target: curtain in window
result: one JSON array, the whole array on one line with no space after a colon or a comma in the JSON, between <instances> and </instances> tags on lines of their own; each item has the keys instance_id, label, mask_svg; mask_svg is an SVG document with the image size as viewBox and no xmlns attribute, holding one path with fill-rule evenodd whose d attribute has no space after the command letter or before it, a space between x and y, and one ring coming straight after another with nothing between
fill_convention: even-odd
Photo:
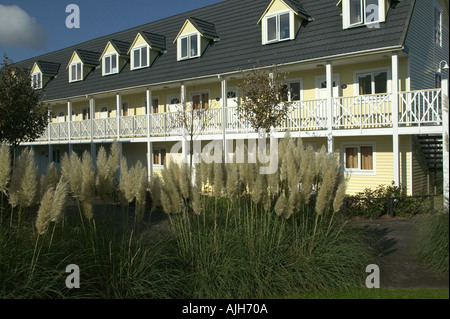
<instances>
[{"instance_id":1,"label":"curtain in window","mask_svg":"<svg viewBox=\"0 0 450 319\"><path fill-rule=\"evenodd\" d=\"M209 95L208 93L204 93L201 95L202 103L202 109L205 110L209 108Z\"/></svg>"},{"instance_id":2,"label":"curtain in window","mask_svg":"<svg viewBox=\"0 0 450 319\"><path fill-rule=\"evenodd\" d=\"M366 146L368 147L361 147L361 169L364 170L373 170L373 148L370 146Z\"/></svg>"},{"instance_id":3,"label":"curtain in window","mask_svg":"<svg viewBox=\"0 0 450 319\"><path fill-rule=\"evenodd\" d=\"M358 148L346 148L345 152L346 160L346 168L349 169L357 169L358 167Z\"/></svg>"},{"instance_id":4,"label":"curtain in window","mask_svg":"<svg viewBox=\"0 0 450 319\"><path fill-rule=\"evenodd\" d=\"M159 150L153 150L153 164L156 165L161 165L160 159L160 155Z\"/></svg>"},{"instance_id":5,"label":"curtain in window","mask_svg":"<svg viewBox=\"0 0 450 319\"><path fill-rule=\"evenodd\" d=\"M193 94L192 99L193 108L196 110L200 109L200 102L201 100L200 95L194 95Z\"/></svg>"}]
</instances>

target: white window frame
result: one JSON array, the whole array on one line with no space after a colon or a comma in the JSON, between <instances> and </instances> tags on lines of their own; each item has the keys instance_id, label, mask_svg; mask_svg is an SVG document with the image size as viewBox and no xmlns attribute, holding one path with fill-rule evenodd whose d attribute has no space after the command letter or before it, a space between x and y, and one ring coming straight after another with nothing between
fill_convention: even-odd
<instances>
[{"instance_id":1,"label":"white window frame","mask_svg":"<svg viewBox=\"0 0 450 319\"><path fill-rule=\"evenodd\" d=\"M131 70L135 70L149 67L149 63L150 59L149 54L150 56L150 50L148 45L142 45L140 46L135 47L132 49L131 58ZM146 62L145 60L146 65L143 65L142 62L142 49L146 49L147 51L147 57ZM139 51L139 53L140 65L135 67L135 54L134 54L138 49Z\"/></svg>"},{"instance_id":2,"label":"white window frame","mask_svg":"<svg viewBox=\"0 0 450 319\"><path fill-rule=\"evenodd\" d=\"M374 77L375 73L387 72L387 92L385 93L378 93L381 94L387 94L392 93L392 80L391 69L387 67L383 67L385 68L378 68L362 70L358 70L354 72L354 96L361 96L359 93L359 84L358 77L362 75L369 75L369 73L372 77L372 92L375 92L375 86ZM371 94L375 94L377 93L373 93Z\"/></svg>"},{"instance_id":3,"label":"white window frame","mask_svg":"<svg viewBox=\"0 0 450 319\"><path fill-rule=\"evenodd\" d=\"M179 37L177 41L178 43L178 60L185 60L200 57L201 55L201 37L199 32L193 32ZM191 54L191 37L193 36L197 36L197 55L195 55L195 56ZM182 40L187 38L187 56L183 57L182 54Z\"/></svg>"},{"instance_id":4,"label":"white window frame","mask_svg":"<svg viewBox=\"0 0 450 319\"><path fill-rule=\"evenodd\" d=\"M70 83L82 81L83 79L83 74L84 70L83 63L78 61L78 62L71 63L69 69L69 81ZM74 65L75 66L75 70L79 70L78 69L78 65L80 65L81 74L78 74L78 71L76 73L76 77L77 78L73 79L73 73L72 69Z\"/></svg>"},{"instance_id":5,"label":"white window frame","mask_svg":"<svg viewBox=\"0 0 450 319\"><path fill-rule=\"evenodd\" d=\"M119 58L117 53L110 53L112 54L108 54L103 57L103 65L102 72L103 76L111 75L120 73L119 72ZM106 63L107 58L110 58L110 71L108 74L106 71ZM117 69L113 70L112 65L112 57L115 56L116 60L116 68Z\"/></svg>"},{"instance_id":6,"label":"white window frame","mask_svg":"<svg viewBox=\"0 0 450 319\"><path fill-rule=\"evenodd\" d=\"M435 1L434 0L433 13L433 41L435 45L441 48L443 45L443 11L440 5ZM439 25L436 25L435 14L436 9L437 10L439 11L439 19L440 17ZM439 32L440 38L438 39L440 43L436 42L436 32ZM439 27L439 30L437 30L437 27Z\"/></svg>"},{"instance_id":7,"label":"white window frame","mask_svg":"<svg viewBox=\"0 0 450 319\"><path fill-rule=\"evenodd\" d=\"M152 164L154 168L161 169L167 166L168 162L168 154L169 154L167 150L168 150L166 146L162 145L162 146L153 147L152 154L151 153L152 159ZM159 162L162 164L155 164L154 159L154 155L155 151L158 151L159 155ZM162 162L161 150L165 150L166 154L166 162L164 165Z\"/></svg>"},{"instance_id":8,"label":"white window frame","mask_svg":"<svg viewBox=\"0 0 450 319\"><path fill-rule=\"evenodd\" d=\"M341 145L341 160L343 168L345 173L352 175L360 175L373 176L377 175L376 162L376 142L371 141L366 142L363 141L359 142L346 142ZM361 147L372 147L372 162L373 170L365 170L361 169ZM346 167L346 148L358 148L358 168L348 169Z\"/></svg>"},{"instance_id":9,"label":"white window frame","mask_svg":"<svg viewBox=\"0 0 450 319\"><path fill-rule=\"evenodd\" d=\"M378 20L370 21L366 21L366 14L367 16L366 10L367 6L366 4L366 0L359 0L361 4L361 22L351 24L350 5L350 0L343 0L344 2L343 7L346 12L344 12L345 19L344 24L344 28L350 28L364 26L369 26L377 24L385 21L386 12L385 7L386 3L385 0L378 0Z\"/></svg>"},{"instance_id":10,"label":"white window frame","mask_svg":"<svg viewBox=\"0 0 450 319\"><path fill-rule=\"evenodd\" d=\"M31 77L32 79L32 87L37 90L40 89L42 89L43 85L42 73L40 72L34 72ZM35 76L37 80L37 83L35 83Z\"/></svg>"},{"instance_id":11,"label":"white window frame","mask_svg":"<svg viewBox=\"0 0 450 319\"><path fill-rule=\"evenodd\" d=\"M294 38L294 19L292 11L288 10L285 10L273 13L272 13L263 17L263 33L264 31L263 40L264 38L263 44L268 44L286 41L295 39ZM280 16L285 14L289 14L289 29L290 33L288 37L284 39L280 39ZM276 39L272 40L268 40L268 19L275 17L276 17Z\"/></svg>"}]
</instances>

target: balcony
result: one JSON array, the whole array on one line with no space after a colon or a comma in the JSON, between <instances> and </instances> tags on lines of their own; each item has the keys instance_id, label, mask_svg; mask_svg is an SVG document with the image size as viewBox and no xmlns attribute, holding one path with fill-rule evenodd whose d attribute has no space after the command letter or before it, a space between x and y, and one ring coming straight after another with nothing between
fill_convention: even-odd
<instances>
[{"instance_id":1,"label":"balcony","mask_svg":"<svg viewBox=\"0 0 450 319\"><path fill-rule=\"evenodd\" d=\"M277 132L309 132L318 134L329 131L329 123L331 123L331 131L378 129L393 129L394 121L398 117L397 127L410 130L442 126L442 93L440 89L406 92L398 93L398 116L394 117L392 113L394 94L381 94L346 97L336 97L331 100L332 111L327 111L328 99L321 99L295 102L291 105L287 119L277 128ZM179 113L159 113L150 115L150 120L147 115L112 118L56 123L51 123L48 128L37 142L58 142L131 138L163 138L181 136L183 132L183 125ZM237 107L227 107L224 113L221 108L210 109L203 112L200 118L195 117L193 121L186 121L194 125L193 130L195 134L222 136L225 128L225 134L243 134L256 132L249 124L239 116L239 111ZM332 121L327 118L330 112Z\"/></svg>"}]
</instances>

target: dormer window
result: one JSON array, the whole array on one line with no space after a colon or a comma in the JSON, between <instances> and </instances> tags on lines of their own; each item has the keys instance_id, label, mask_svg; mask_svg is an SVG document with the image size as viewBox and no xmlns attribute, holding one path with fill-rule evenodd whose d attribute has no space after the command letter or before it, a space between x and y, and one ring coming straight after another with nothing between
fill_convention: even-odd
<instances>
[{"instance_id":1,"label":"dormer window","mask_svg":"<svg viewBox=\"0 0 450 319\"><path fill-rule=\"evenodd\" d=\"M145 44L145 46L138 47L133 49L132 56L132 63L133 69L137 69L147 67L149 63L148 58L148 48Z\"/></svg>"},{"instance_id":2,"label":"dormer window","mask_svg":"<svg viewBox=\"0 0 450 319\"><path fill-rule=\"evenodd\" d=\"M70 82L72 82L81 81L83 77L82 72L83 69L82 64L81 62L75 62L70 65L70 72L69 76L70 78Z\"/></svg>"},{"instance_id":3,"label":"dormer window","mask_svg":"<svg viewBox=\"0 0 450 319\"><path fill-rule=\"evenodd\" d=\"M199 47L198 34L196 33L194 34L189 35L182 37L180 37L179 42L180 47L179 48L180 55L180 59L185 59L194 58L199 56Z\"/></svg>"},{"instance_id":4,"label":"dormer window","mask_svg":"<svg viewBox=\"0 0 450 319\"><path fill-rule=\"evenodd\" d=\"M37 72L32 74L32 87L35 89L42 89L42 74L39 72Z\"/></svg>"},{"instance_id":5,"label":"dormer window","mask_svg":"<svg viewBox=\"0 0 450 319\"><path fill-rule=\"evenodd\" d=\"M266 36L265 43L268 43L281 41L288 40L292 38L291 31L292 30L290 20L290 11L282 13L273 15L265 17L264 22L266 26L265 28L266 32Z\"/></svg>"},{"instance_id":6,"label":"dormer window","mask_svg":"<svg viewBox=\"0 0 450 319\"><path fill-rule=\"evenodd\" d=\"M117 64L118 66L117 59L117 54L112 54L104 56L103 61L103 75L109 75L118 73L118 69Z\"/></svg>"},{"instance_id":7,"label":"dormer window","mask_svg":"<svg viewBox=\"0 0 450 319\"><path fill-rule=\"evenodd\" d=\"M314 20L302 4L298 1L272 0L257 23L261 25L262 35L262 45L291 40L295 40L297 34L303 24Z\"/></svg>"},{"instance_id":8,"label":"dormer window","mask_svg":"<svg viewBox=\"0 0 450 319\"><path fill-rule=\"evenodd\" d=\"M384 0L343 0L343 7L344 27L347 28L367 25L367 26L371 27L375 27L379 23L385 21L386 10L389 6L390 1Z\"/></svg>"},{"instance_id":9,"label":"dormer window","mask_svg":"<svg viewBox=\"0 0 450 319\"><path fill-rule=\"evenodd\" d=\"M177 44L177 57L178 61L200 57L204 54L208 47L212 45L214 42L221 41L216 31L214 24L194 17L190 17L185 22L179 33L173 42Z\"/></svg>"}]
</instances>

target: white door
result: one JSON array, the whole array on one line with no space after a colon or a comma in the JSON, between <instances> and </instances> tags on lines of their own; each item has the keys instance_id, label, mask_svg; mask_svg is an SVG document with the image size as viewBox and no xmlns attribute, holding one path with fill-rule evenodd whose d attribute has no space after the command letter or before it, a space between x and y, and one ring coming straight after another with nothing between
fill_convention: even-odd
<instances>
[{"instance_id":1,"label":"white door","mask_svg":"<svg viewBox=\"0 0 450 319\"><path fill-rule=\"evenodd\" d=\"M108 107L105 105L100 107L100 111L99 115L100 119L104 119L108 118Z\"/></svg>"}]
</instances>

